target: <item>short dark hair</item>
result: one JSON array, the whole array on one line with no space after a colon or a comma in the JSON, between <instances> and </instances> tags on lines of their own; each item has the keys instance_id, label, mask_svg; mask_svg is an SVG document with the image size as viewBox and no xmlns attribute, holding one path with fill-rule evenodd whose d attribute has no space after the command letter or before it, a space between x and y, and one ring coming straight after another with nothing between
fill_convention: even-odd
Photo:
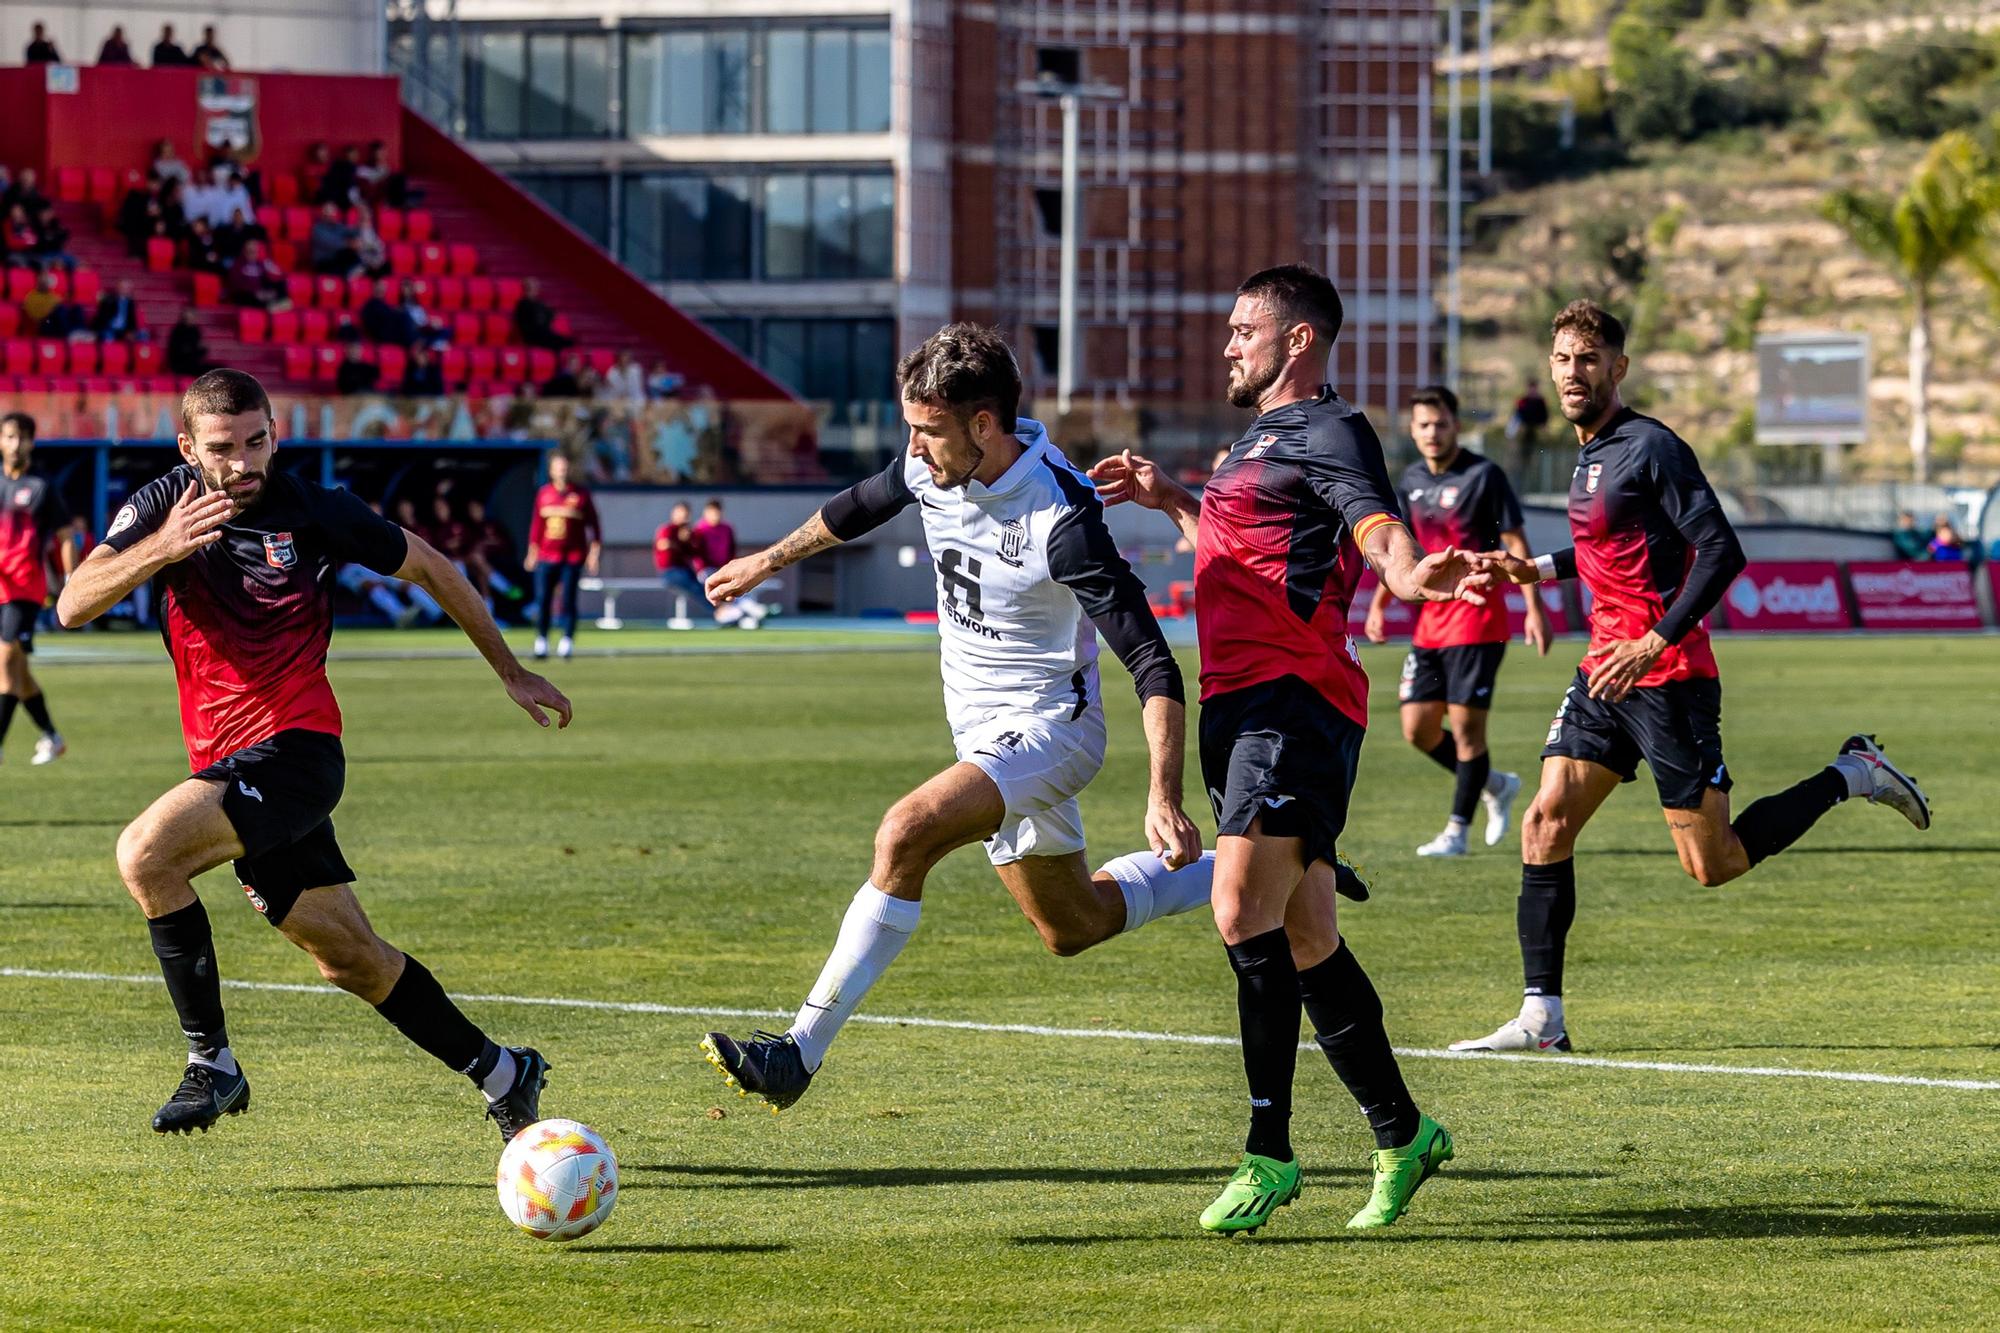
<instances>
[{"instance_id":1,"label":"short dark hair","mask_svg":"<svg viewBox=\"0 0 2000 1333\"><path fill-rule=\"evenodd\" d=\"M273 416L270 400L261 383L248 373L228 368L218 368L206 372L194 381L183 396L181 407L181 427L192 438L195 418L208 415L233 416L260 410L268 419Z\"/></svg>"},{"instance_id":2,"label":"short dark hair","mask_svg":"<svg viewBox=\"0 0 2000 1333\"><path fill-rule=\"evenodd\" d=\"M1596 303L1587 299L1577 299L1565 306L1554 318L1551 325L1552 338L1568 331L1593 341L1614 354L1623 353L1626 344L1627 332L1623 322Z\"/></svg>"},{"instance_id":3,"label":"short dark hair","mask_svg":"<svg viewBox=\"0 0 2000 1333\"><path fill-rule=\"evenodd\" d=\"M26 412L16 411L0 416L0 425L12 424L25 440L33 442L38 434L35 418Z\"/></svg>"},{"instance_id":4,"label":"short dark hair","mask_svg":"<svg viewBox=\"0 0 2000 1333\"><path fill-rule=\"evenodd\" d=\"M998 330L972 323L956 323L944 326L902 359L896 372L903 397L911 401L942 407L964 423L981 410L993 412L1001 430L1011 433L1015 429L1023 382L1013 353Z\"/></svg>"},{"instance_id":5,"label":"short dark hair","mask_svg":"<svg viewBox=\"0 0 2000 1333\"><path fill-rule=\"evenodd\" d=\"M1333 282L1311 266L1301 263L1290 263L1267 268L1252 275L1239 286L1236 294L1262 300L1271 308L1282 329L1302 322L1311 324L1318 335L1330 346L1337 338L1344 323L1344 307Z\"/></svg>"},{"instance_id":6,"label":"short dark hair","mask_svg":"<svg viewBox=\"0 0 2000 1333\"><path fill-rule=\"evenodd\" d=\"M1457 396L1450 388L1440 385L1432 385L1420 389L1411 396L1410 406L1424 405L1447 412L1455 421L1459 416L1459 401Z\"/></svg>"}]
</instances>

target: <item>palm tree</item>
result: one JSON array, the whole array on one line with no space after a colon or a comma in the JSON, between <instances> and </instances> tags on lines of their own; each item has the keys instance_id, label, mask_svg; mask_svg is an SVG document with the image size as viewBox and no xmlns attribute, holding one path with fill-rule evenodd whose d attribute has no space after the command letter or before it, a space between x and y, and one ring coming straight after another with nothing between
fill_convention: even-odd
<instances>
[{"instance_id":1,"label":"palm tree","mask_svg":"<svg viewBox=\"0 0 2000 1333\"><path fill-rule=\"evenodd\" d=\"M1928 480L1930 438L1928 412L1931 347L1930 323L1933 287L1942 271L1956 262L1965 266L1996 294L2000 296L2000 272L1992 250L1995 220L2000 218L2000 177L1974 138L1956 130L1941 137L1926 154L1899 196L1843 189L1824 201L1823 215L1843 229L1859 248L1887 264L1906 286L1912 307L1909 347L1910 447L1918 481Z\"/></svg>"}]
</instances>

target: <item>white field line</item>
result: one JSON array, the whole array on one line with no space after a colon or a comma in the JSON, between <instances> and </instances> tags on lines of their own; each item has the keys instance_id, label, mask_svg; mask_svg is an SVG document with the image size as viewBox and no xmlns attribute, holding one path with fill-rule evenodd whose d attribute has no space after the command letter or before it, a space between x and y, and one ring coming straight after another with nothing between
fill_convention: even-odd
<instances>
[{"instance_id":1,"label":"white field line","mask_svg":"<svg viewBox=\"0 0 2000 1333\"><path fill-rule=\"evenodd\" d=\"M1587 1056L1464 1052L1421 1048L1396 1048L1402 1058L1524 1063L1678 1074L1798 1079L2000 1092L2000 1082L1861 1072L1655 1061L1629 1061ZM1144 1042L1188 1046L1237 1046L1236 1037L1100 1028L1072 1028L1027 1024L1006 1024L918 1017L857 1014L850 1021L858 1023L1085 1040ZM459 1002L689 1017L789 1018L792 1011L490 994L453 994ZM0 967L0 978L144 985L163 985L159 976ZM325 985L224 980L222 986L249 991L335 995L344 993Z\"/></svg>"}]
</instances>

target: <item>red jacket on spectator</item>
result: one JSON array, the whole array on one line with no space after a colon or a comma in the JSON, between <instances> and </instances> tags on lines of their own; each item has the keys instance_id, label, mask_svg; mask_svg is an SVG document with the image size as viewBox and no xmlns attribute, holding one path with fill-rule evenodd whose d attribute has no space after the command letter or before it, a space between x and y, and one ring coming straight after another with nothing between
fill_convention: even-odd
<instances>
[{"instance_id":1,"label":"red jacket on spectator","mask_svg":"<svg viewBox=\"0 0 2000 1333\"><path fill-rule=\"evenodd\" d=\"M658 529L654 545L655 569L662 572L672 568L695 569L698 556L692 529L689 525L667 522Z\"/></svg>"},{"instance_id":2,"label":"red jacket on spectator","mask_svg":"<svg viewBox=\"0 0 2000 1333\"><path fill-rule=\"evenodd\" d=\"M735 558L737 547L736 537L732 526L725 521L711 522L705 518L693 528L692 536L698 556L698 569L709 570L719 568Z\"/></svg>"},{"instance_id":3,"label":"red jacket on spectator","mask_svg":"<svg viewBox=\"0 0 2000 1333\"><path fill-rule=\"evenodd\" d=\"M531 518L530 543L538 562L557 564L583 564L590 546L601 542L601 528L594 502L588 491L574 486L559 490L553 483L546 483L536 494Z\"/></svg>"}]
</instances>

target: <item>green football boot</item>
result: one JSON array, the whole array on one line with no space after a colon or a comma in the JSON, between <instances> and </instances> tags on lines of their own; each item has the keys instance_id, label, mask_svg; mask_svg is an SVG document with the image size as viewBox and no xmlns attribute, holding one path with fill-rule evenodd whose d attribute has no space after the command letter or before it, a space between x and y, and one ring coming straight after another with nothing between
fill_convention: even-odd
<instances>
[{"instance_id":1,"label":"green football boot","mask_svg":"<svg viewBox=\"0 0 2000 1333\"><path fill-rule=\"evenodd\" d=\"M1271 1158L1245 1152L1241 1164L1221 1193L1200 1217L1201 1228L1217 1233L1253 1232L1269 1220L1277 1208L1290 1204L1301 1192L1301 1174L1297 1161L1283 1162Z\"/></svg>"},{"instance_id":2,"label":"green football boot","mask_svg":"<svg viewBox=\"0 0 2000 1333\"><path fill-rule=\"evenodd\" d=\"M1454 1155L1454 1146L1450 1133L1427 1115L1421 1115L1417 1132L1410 1144L1397 1148L1375 1150L1371 1157L1374 1173L1373 1191L1368 1204L1346 1223L1350 1229L1375 1229L1392 1225L1403 1215L1417 1189Z\"/></svg>"}]
</instances>

